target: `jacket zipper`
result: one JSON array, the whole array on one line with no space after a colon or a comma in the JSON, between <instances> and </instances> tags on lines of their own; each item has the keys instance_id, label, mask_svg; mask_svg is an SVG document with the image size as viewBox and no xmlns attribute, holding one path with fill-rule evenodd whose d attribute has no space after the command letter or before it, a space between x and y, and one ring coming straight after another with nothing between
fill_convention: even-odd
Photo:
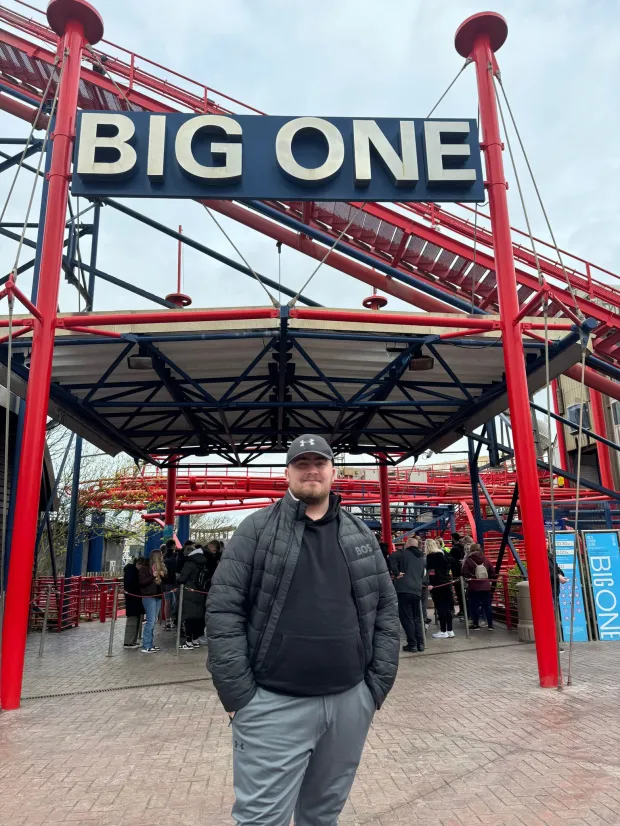
<instances>
[{"instance_id":1,"label":"jacket zipper","mask_svg":"<svg viewBox=\"0 0 620 826\"><path fill-rule=\"evenodd\" d=\"M359 601L355 589L353 579L351 575L351 571L346 554L342 545L340 538L340 525L339 523L338 538L338 545L343 555L349 574L356 606L358 617L358 624L363 648L364 644L363 641L363 630L361 624L361 617Z\"/></svg>"},{"instance_id":2,"label":"jacket zipper","mask_svg":"<svg viewBox=\"0 0 620 826\"><path fill-rule=\"evenodd\" d=\"M265 622L261 631L255 650L254 654L250 663L250 667L252 671L257 660L272 610L280 585L295 535L295 528L294 526L291 536L283 561L282 567L279 575L269 604ZM277 532L277 525L276 527L276 534ZM274 542L275 540L275 533L274 535Z\"/></svg>"}]
</instances>

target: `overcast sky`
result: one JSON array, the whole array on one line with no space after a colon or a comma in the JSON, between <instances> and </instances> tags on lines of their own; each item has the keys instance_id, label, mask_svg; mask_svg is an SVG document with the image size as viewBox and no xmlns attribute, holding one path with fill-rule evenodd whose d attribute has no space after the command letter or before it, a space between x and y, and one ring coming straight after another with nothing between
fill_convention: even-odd
<instances>
[{"instance_id":1,"label":"overcast sky","mask_svg":"<svg viewBox=\"0 0 620 826\"><path fill-rule=\"evenodd\" d=\"M425 116L464 62L453 47L454 32L462 20L482 7L472 0L315 0L305 3L288 0L228 0L218 3L190 0L95 0L106 25L106 38L274 115ZM618 80L620 76L620 4L615 0L496 0L492 7L507 18L510 36L498 55L503 79L560 245L613 271L620 269L620 235L618 230L620 163ZM104 208L99 267L162 295L175 288L177 243ZM185 255L185 290L193 296L195 306L264 304L264 295L255 282L189 250ZM193 202L151 201L131 204L174 227L181 223L188 234L234 257L234 253L202 208ZM359 307L370 288L324 266L305 292L325 305ZM276 243L229 221L226 225L251 265L277 279ZM468 68L435 114L444 117L477 117L474 68ZM141 308L153 305L98 282L95 309ZM297 253L283 249L283 282L299 288L316 264ZM26 136L26 124L0 112L0 134ZM8 219L23 219L27 192L19 186ZM0 263L5 273L12 265L13 245L0 241ZM532 222L536 233L548 236L527 186ZM524 226L513 185L510 190L513 224ZM75 309L76 300L63 285L60 309ZM392 297L387 308L405 306ZM8 185L3 175L0 202ZM8 7L21 10L12 0L4 0Z\"/></svg>"}]
</instances>

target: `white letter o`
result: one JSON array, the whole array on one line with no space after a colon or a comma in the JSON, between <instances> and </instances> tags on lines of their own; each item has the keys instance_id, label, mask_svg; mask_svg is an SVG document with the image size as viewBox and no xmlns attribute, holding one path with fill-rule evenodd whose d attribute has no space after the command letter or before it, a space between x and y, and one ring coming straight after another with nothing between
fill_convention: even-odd
<instances>
[{"instance_id":1,"label":"white letter o","mask_svg":"<svg viewBox=\"0 0 620 826\"><path fill-rule=\"evenodd\" d=\"M343 138L337 127L324 119L312 117L300 117L292 120L285 124L279 131L276 138L276 158L279 166L286 175L296 180L305 182L309 184L318 184L329 180L337 175L344 161L345 151ZM296 135L303 130L314 130L320 132L326 141L328 148L327 158L321 166L314 168L308 168L301 165L295 160L292 151L292 143Z\"/></svg>"}]
</instances>

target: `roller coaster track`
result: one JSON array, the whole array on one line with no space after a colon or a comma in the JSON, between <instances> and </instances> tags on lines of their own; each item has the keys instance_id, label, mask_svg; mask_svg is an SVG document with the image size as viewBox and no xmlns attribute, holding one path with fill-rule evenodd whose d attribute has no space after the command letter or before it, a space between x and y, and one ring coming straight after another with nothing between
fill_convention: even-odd
<instances>
[{"instance_id":1,"label":"roller coaster track","mask_svg":"<svg viewBox=\"0 0 620 826\"><path fill-rule=\"evenodd\" d=\"M462 312L464 308L495 313L499 311L491 232L488 217L479 212L475 223L473 209L458 205L459 215L432 204L370 204L270 202L258 210L241 203L209 201L211 207L264 234L319 259L325 254L325 243L337 239L350 222L349 228L328 263L379 289L429 311ZM78 105L85 110L262 114L259 110L105 40L102 50L94 50L83 62ZM606 281L617 278L613 273L568 252L563 252L565 272L558 263L555 250L544 241L536 240L540 267L551 291L550 316L562 317L576 309L567 279L574 292L580 312L598 322L593 341L596 356L616 368L620 365L620 291ZM0 108L32 119L53 68L58 38L46 25L0 5ZM540 286L528 236L515 228L513 236L519 300L523 308L531 301L530 316L542 312L535 299ZM433 288L435 298L412 286L411 277ZM19 5L41 14L40 10L16 0Z\"/></svg>"}]
</instances>

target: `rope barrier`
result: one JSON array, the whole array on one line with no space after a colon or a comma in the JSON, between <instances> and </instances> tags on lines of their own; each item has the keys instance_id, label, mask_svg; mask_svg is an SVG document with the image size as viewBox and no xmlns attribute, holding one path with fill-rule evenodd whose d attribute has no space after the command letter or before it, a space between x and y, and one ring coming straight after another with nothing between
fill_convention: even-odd
<instances>
[{"instance_id":1,"label":"rope barrier","mask_svg":"<svg viewBox=\"0 0 620 826\"><path fill-rule=\"evenodd\" d=\"M162 598L165 594L178 592L178 589L176 588L170 591L164 592L160 594L150 595L135 594L124 590L125 594L130 596L142 599L155 598Z\"/></svg>"}]
</instances>

